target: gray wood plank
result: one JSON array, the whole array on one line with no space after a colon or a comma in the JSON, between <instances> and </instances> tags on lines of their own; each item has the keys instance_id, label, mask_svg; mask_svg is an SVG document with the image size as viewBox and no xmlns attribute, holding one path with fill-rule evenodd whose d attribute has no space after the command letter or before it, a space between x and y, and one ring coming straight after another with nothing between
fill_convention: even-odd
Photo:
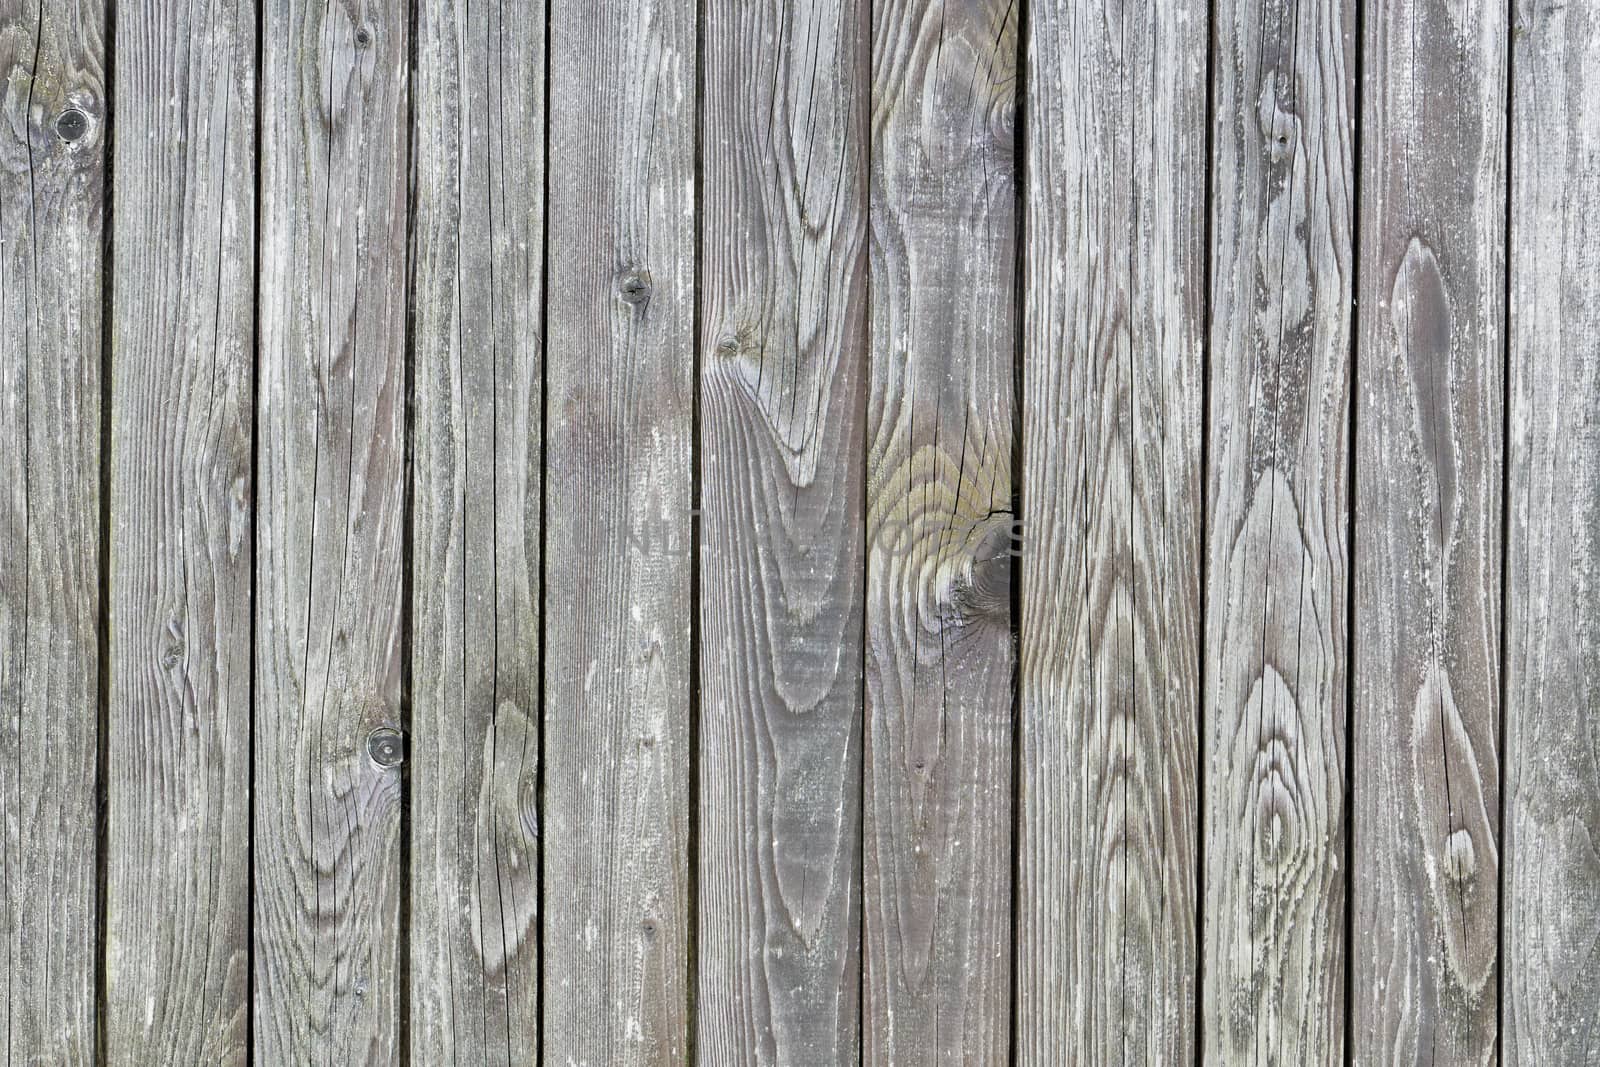
<instances>
[{"instance_id":1,"label":"gray wood plank","mask_svg":"<svg viewBox=\"0 0 1600 1067\"><path fill-rule=\"evenodd\" d=\"M1012 0L966 0L953 4L886 0L873 5L873 96L870 227L872 356L868 416L864 902L864 1063L1004 1062L1010 1038L1013 647L1010 604L1017 226L1014 144L1017 10Z\"/></svg>"},{"instance_id":2,"label":"gray wood plank","mask_svg":"<svg viewBox=\"0 0 1600 1067\"><path fill-rule=\"evenodd\" d=\"M394 1062L398 1055L400 770L373 732L400 727L405 371L408 8L406 4L272 0L263 10L258 428L258 541L256 579L255 995L253 1037L256 1062Z\"/></svg>"},{"instance_id":3,"label":"gray wood plank","mask_svg":"<svg viewBox=\"0 0 1600 1067\"><path fill-rule=\"evenodd\" d=\"M1236 0L1214 10L1213 268L1202 765L1204 769L1203 1054L1208 1062L1343 1063L1344 1051L1346 671L1352 250L1353 14L1352 0Z\"/></svg>"},{"instance_id":4,"label":"gray wood plank","mask_svg":"<svg viewBox=\"0 0 1600 1067\"><path fill-rule=\"evenodd\" d=\"M1600 56L1591 45L1600 31L1600 7L1590 0L1562 5L1519 1L1512 7L1511 245L1506 653L1502 1051L1507 1065L1600 1065L1600 682L1600 401Z\"/></svg>"},{"instance_id":5,"label":"gray wood plank","mask_svg":"<svg viewBox=\"0 0 1600 1067\"><path fill-rule=\"evenodd\" d=\"M546 497L547 593L545 703L543 1058L551 1064L666 1065L687 1062L690 935L689 804L695 244L696 3L692 0L554 0L550 8L551 109L548 262Z\"/></svg>"},{"instance_id":6,"label":"gray wood plank","mask_svg":"<svg viewBox=\"0 0 1600 1067\"><path fill-rule=\"evenodd\" d=\"M1152 7L1035 5L1030 12L1027 107L1028 184L1023 393L1023 509L1026 519L1021 592L1021 741L1017 940L1017 1062L1024 1064L1071 1062L1182 1063L1194 1060L1197 908L1202 349L1204 325L1206 4L1186 0Z\"/></svg>"},{"instance_id":7,"label":"gray wood plank","mask_svg":"<svg viewBox=\"0 0 1600 1067\"><path fill-rule=\"evenodd\" d=\"M0 1050L9 1063L89 1064L96 1059L96 802L99 669L102 241L105 138L104 17L102 7L55 0L0 0L0 302L0 941Z\"/></svg>"},{"instance_id":8,"label":"gray wood plank","mask_svg":"<svg viewBox=\"0 0 1600 1067\"><path fill-rule=\"evenodd\" d=\"M1365 10L1357 396L1353 752L1351 1056L1356 1063L1491 1063L1496 1059L1502 477L1503 417L1506 62L1506 10L1495 5L1464 6L1443 0L1381 1Z\"/></svg>"},{"instance_id":9,"label":"gray wood plank","mask_svg":"<svg viewBox=\"0 0 1600 1067\"><path fill-rule=\"evenodd\" d=\"M703 546L700 559L699 909L697 1063L855 1065L859 1059L861 749L863 596L867 138L870 57L866 4L848 0L809 4L722 0L706 5L704 39L701 389Z\"/></svg>"},{"instance_id":10,"label":"gray wood plank","mask_svg":"<svg viewBox=\"0 0 1600 1067\"><path fill-rule=\"evenodd\" d=\"M541 461L545 14L543 4L469 5L427 0L417 7L414 228L414 436L411 712L410 1055L414 1063L526 1064L538 1056L538 922L539 596Z\"/></svg>"},{"instance_id":11,"label":"gray wood plank","mask_svg":"<svg viewBox=\"0 0 1600 1067\"><path fill-rule=\"evenodd\" d=\"M244 1064L248 1056L251 610L255 218L255 10L239 0L220 0L184 7L148 0L119 6L116 58L111 351L110 656L106 886L106 1051L111 1064Z\"/></svg>"}]
</instances>

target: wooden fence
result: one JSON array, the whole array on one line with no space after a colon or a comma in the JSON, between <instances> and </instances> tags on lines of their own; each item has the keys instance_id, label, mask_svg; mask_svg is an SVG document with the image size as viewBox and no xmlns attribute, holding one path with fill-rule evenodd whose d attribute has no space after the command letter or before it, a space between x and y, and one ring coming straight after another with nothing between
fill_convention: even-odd
<instances>
[{"instance_id":1,"label":"wooden fence","mask_svg":"<svg viewBox=\"0 0 1600 1067\"><path fill-rule=\"evenodd\" d=\"M7 1065L672 1064L1600 1064L1600 0L258 0L0 0L0 1044Z\"/></svg>"}]
</instances>

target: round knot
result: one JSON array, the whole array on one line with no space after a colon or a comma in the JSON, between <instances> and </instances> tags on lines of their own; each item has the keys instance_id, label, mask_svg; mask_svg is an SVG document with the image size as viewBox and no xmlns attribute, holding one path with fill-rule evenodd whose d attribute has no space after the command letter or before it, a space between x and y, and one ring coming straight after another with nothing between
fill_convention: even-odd
<instances>
[{"instance_id":1,"label":"round knot","mask_svg":"<svg viewBox=\"0 0 1600 1067\"><path fill-rule=\"evenodd\" d=\"M619 276L617 284L618 297L629 306L639 307L647 303L651 294L651 284L648 272L640 270L629 270Z\"/></svg>"},{"instance_id":2,"label":"round knot","mask_svg":"<svg viewBox=\"0 0 1600 1067\"><path fill-rule=\"evenodd\" d=\"M1458 882L1466 882L1474 875L1476 867L1475 850L1471 835L1465 828L1454 831L1447 839L1445 849L1445 868L1448 876Z\"/></svg>"}]
</instances>

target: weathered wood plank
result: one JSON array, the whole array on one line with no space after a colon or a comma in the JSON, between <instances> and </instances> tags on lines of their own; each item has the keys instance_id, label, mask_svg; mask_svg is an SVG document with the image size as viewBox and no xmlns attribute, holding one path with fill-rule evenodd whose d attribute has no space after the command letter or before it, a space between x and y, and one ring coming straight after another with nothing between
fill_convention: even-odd
<instances>
[{"instance_id":1,"label":"weathered wood plank","mask_svg":"<svg viewBox=\"0 0 1600 1067\"><path fill-rule=\"evenodd\" d=\"M0 0L0 291L0 939L0 1050L10 1063L89 1064L96 1056L96 802L99 669L102 247L105 138L104 13L101 5L51 0Z\"/></svg>"},{"instance_id":2,"label":"weathered wood plank","mask_svg":"<svg viewBox=\"0 0 1600 1067\"><path fill-rule=\"evenodd\" d=\"M1506 13L1504 7L1433 0L1379 0L1365 12L1357 398L1354 670L1354 776L1351 1054L1355 1063L1490 1063L1496 1058L1502 467L1504 316Z\"/></svg>"},{"instance_id":3,"label":"weathered wood plank","mask_svg":"<svg viewBox=\"0 0 1600 1067\"><path fill-rule=\"evenodd\" d=\"M1591 45L1600 31L1600 8L1590 0L1562 5L1520 1L1513 6L1511 157L1510 418L1507 552L1504 857L1502 1050L1507 1065L1600 1065L1600 662L1600 220L1600 56Z\"/></svg>"},{"instance_id":4,"label":"weathered wood plank","mask_svg":"<svg viewBox=\"0 0 1600 1067\"><path fill-rule=\"evenodd\" d=\"M414 411L411 840L411 1061L418 1063L526 1064L538 1060L538 659L541 460L545 5L475 5L426 0L417 8L414 233Z\"/></svg>"},{"instance_id":5,"label":"weathered wood plank","mask_svg":"<svg viewBox=\"0 0 1600 1067\"><path fill-rule=\"evenodd\" d=\"M870 252L872 357L868 414L864 924L864 1063L1003 1062L1009 1045L1013 657L1010 594L1017 235L1014 136L1017 12L1013 0L965 0L947 5L915 0L885 0L874 5Z\"/></svg>"},{"instance_id":6,"label":"weathered wood plank","mask_svg":"<svg viewBox=\"0 0 1600 1067\"><path fill-rule=\"evenodd\" d=\"M1203 736L1205 823L1202 1043L1207 1062L1342 1063L1344 1054L1345 763L1350 364L1352 260L1353 4L1350 0L1238 0L1215 9L1213 264Z\"/></svg>"},{"instance_id":7,"label":"weathered wood plank","mask_svg":"<svg viewBox=\"0 0 1600 1067\"><path fill-rule=\"evenodd\" d=\"M700 825L697 1062L709 1064L856 1065L859 1059L860 870L867 158L869 67L867 5L850 0L805 4L719 0L706 6L703 101L701 414L702 458Z\"/></svg>"},{"instance_id":8,"label":"weathered wood plank","mask_svg":"<svg viewBox=\"0 0 1600 1067\"><path fill-rule=\"evenodd\" d=\"M1194 1060L1197 903L1202 347L1204 325L1206 4L1184 0L1154 7L1037 5L1031 10L1027 101L1028 191L1023 400L1023 503L1027 521L1021 592L1021 743L1017 942L1017 1062L1054 1065L1068 1049L1074 1062L1181 1063Z\"/></svg>"},{"instance_id":9,"label":"weathered wood plank","mask_svg":"<svg viewBox=\"0 0 1600 1067\"><path fill-rule=\"evenodd\" d=\"M548 262L546 493L547 602L554 613L545 620L544 1037L545 1062L631 1066L681 1064L688 1060L690 916L689 802L695 242L696 3L692 0L555 0L551 5L551 109Z\"/></svg>"},{"instance_id":10,"label":"weathered wood plank","mask_svg":"<svg viewBox=\"0 0 1600 1067\"><path fill-rule=\"evenodd\" d=\"M252 459L255 259L255 10L239 0L215 0L187 7L149 0L119 6L116 58L113 227L110 552L109 836L106 863L106 1051L112 1064L243 1064L247 1059L251 682Z\"/></svg>"},{"instance_id":11,"label":"weathered wood plank","mask_svg":"<svg viewBox=\"0 0 1600 1067\"><path fill-rule=\"evenodd\" d=\"M256 565L255 1060L269 1063L338 1060L389 1064L398 1056L400 975L397 962L401 807L398 750L372 733L400 726L405 356L408 5L270 0L263 21L258 437L258 545Z\"/></svg>"}]
</instances>

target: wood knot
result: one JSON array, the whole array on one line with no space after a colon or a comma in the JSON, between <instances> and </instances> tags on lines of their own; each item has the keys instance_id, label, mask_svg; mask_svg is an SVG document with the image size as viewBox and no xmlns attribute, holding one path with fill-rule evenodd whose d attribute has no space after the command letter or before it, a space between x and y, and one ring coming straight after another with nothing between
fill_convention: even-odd
<instances>
[{"instance_id":1,"label":"wood knot","mask_svg":"<svg viewBox=\"0 0 1600 1067\"><path fill-rule=\"evenodd\" d=\"M1475 873L1476 867L1475 849L1470 832L1464 828L1452 832L1446 840L1444 854L1446 875L1455 882L1462 883L1469 881Z\"/></svg>"},{"instance_id":2,"label":"wood knot","mask_svg":"<svg viewBox=\"0 0 1600 1067\"><path fill-rule=\"evenodd\" d=\"M1009 618L1011 593L1011 560L1014 542L1012 516L1008 513L995 513L977 540L964 573L957 576L953 585L951 600L963 618L987 618L1003 622Z\"/></svg>"},{"instance_id":3,"label":"wood knot","mask_svg":"<svg viewBox=\"0 0 1600 1067\"><path fill-rule=\"evenodd\" d=\"M185 642L182 621L175 616L168 619L166 628L167 640L161 656L161 663L164 668L170 670L175 668L183 661Z\"/></svg>"},{"instance_id":4,"label":"wood knot","mask_svg":"<svg viewBox=\"0 0 1600 1067\"><path fill-rule=\"evenodd\" d=\"M1016 129L1017 105L1016 98L1009 94L997 100L989 110L989 123L991 134L997 141L1008 145L1014 143Z\"/></svg>"},{"instance_id":5,"label":"wood knot","mask_svg":"<svg viewBox=\"0 0 1600 1067\"><path fill-rule=\"evenodd\" d=\"M622 272L617 278L617 296L623 303L636 308L643 308L649 301L652 290L651 280L648 271L633 269Z\"/></svg>"},{"instance_id":6,"label":"wood knot","mask_svg":"<svg viewBox=\"0 0 1600 1067\"><path fill-rule=\"evenodd\" d=\"M369 733L366 744L369 757L376 766L386 770L398 767L404 760L404 738L398 730L388 727L381 727Z\"/></svg>"},{"instance_id":7,"label":"wood knot","mask_svg":"<svg viewBox=\"0 0 1600 1067\"><path fill-rule=\"evenodd\" d=\"M1266 144L1267 154L1273 163L1283 163L1295 154L1299 140L1300 124L1292 99L1285 99L1281 93L1277 78L1269 73L1264 80L1257 101L1257 118L1260 131Z\"/></svg>"},{"instance_id":8,"label":"wood knot","mask_svg":"<svg viewBox=\"0 0 1600 1067\"><path fill-rule=\"evenodd\" d=\"M706 368L718 368L736 377L746 377L753 386L759 383L758 359L761 351L761 339L756 325L748 322L733 322L719 329L711 346L710 358L706 360Z\"/></svg>"},{"instance_id":9,"label":"wood knot","mask_svg":"<svg viewBox=\"0 0 1600 1067\"><path fill-rule=\"evenodd\" d=\"M995 99L987 109L979 138L978 150L991 164L1004 167L1008 170L1014 166L1016 138L1017 104L1009 94Z\"/></svg>"},{"instance_id":10,"label":"wood knot","mask_svg":"<svg viewBox=\"0 0 1600 1067\"><path fill-rule=\"evenodd\" d=\"M372 43L372 35L369 29L363 26L356 31L355 36L355 42L358 48L365 49Z\"/></svg>"},{"instance_id":11,"label":"wood knot","mask_svg":"<svg viewBox=\"0 0 1600 1067\"><path fill-rule=\"evenodd\" d=\"M78 141L89 131L89 119L87 114L82 110L76 107L71 107L63 111L57 118L54 125L57 135L64 141L70 143Z\"/></svg>"}]
</instances>

